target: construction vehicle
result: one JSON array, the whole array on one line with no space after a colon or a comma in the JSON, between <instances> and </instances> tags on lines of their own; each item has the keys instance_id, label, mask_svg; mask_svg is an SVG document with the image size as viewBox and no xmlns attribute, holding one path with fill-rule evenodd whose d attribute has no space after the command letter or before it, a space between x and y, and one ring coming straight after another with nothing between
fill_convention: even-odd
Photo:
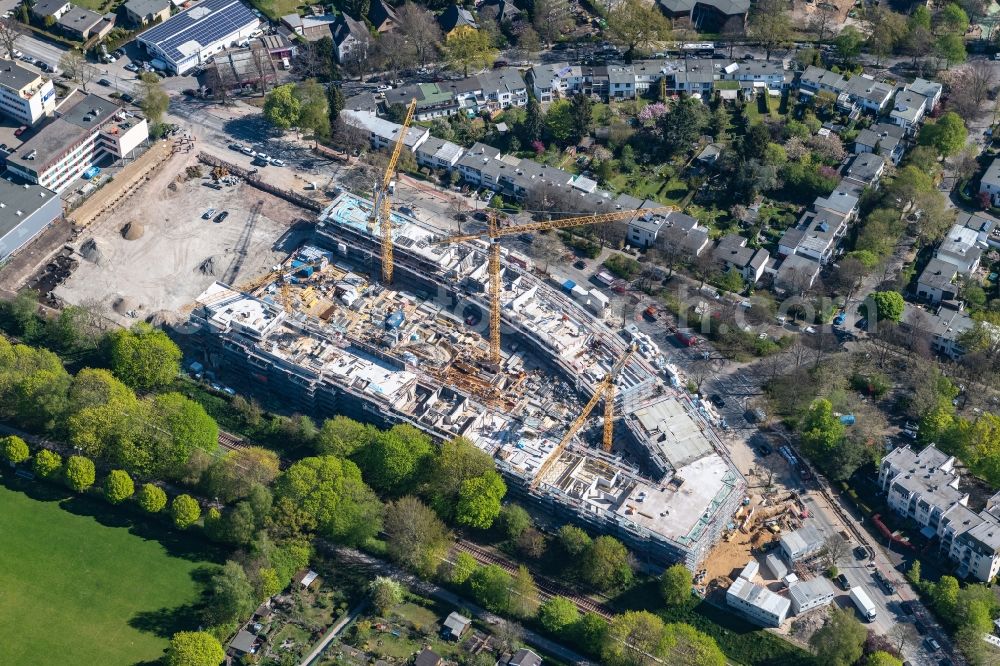
<instances>
[{"instance_id":1,"label":"construction vehicle","mask_svg":"<svg viewBox=\"0 0 1000 666\"><path fill-rule=\"evenodd\" d=\"M417 102L414 97L407 107L406 114L393 147L391 155L385 171L381 180L374 189L373 198L374 204L370 221L373 227L378 227L381 237L382 280L385 285L391 284L393 275L393 245L391 223L391 199L395 186L395 169L411 123Z\"/></svg>"},{"instance_id":2,"label":"construction vehicle","mask_svg":"<svg viewBox=\"0 0 1000 666\"><path fill-rule=\"evenodd\" d=\"M490 322L490 361L496 365L500 363L501 278L499 241L501 237L547 230L551 230L624 220L639 216L674 211L674 206L661 206L646 209L621 211L537 222L533 222L505 227L499 227L495 211L488 211L486 232L454 235L438 240L438 244L447 244L478 240L485 240L489 245L488 270L489 274Z\"/></svg>"},{"instance_id":3,"label":"construction vehicle","mask_svg":"<svg viewBox=\"0 0 1000 666\"><path fill-rule=\"evenodd\" d=\"M534 490L547 474L554 463L569 444L572 439L582 427L599 400L603 397L605 401L602 446L605 451L610 451L613 441L614 397L617 376L636 350L634 344L614 365L596 388L591 398L569 428L562 439L542 465L530 484L530 488Z\"/></svg>"}]
</instances>

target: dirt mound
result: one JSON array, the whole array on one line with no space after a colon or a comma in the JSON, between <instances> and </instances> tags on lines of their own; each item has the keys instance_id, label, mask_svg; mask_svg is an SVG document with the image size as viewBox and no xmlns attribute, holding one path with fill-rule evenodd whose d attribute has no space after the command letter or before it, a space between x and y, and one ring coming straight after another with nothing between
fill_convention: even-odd
<instances>
[{"instance_id":1,"label":"dirt mound","mask_svg":"<svg viewBox=\"0 0 1000 666\"><path fill-rule=\"evenodd\" d=\"M92 237L83 243L80 248L80 254L86 260L98 265L103 264L103 259L102 254L95 241Z\"/></svg>"},{"instance_id":2,"label":"dirt mound","mask_svg":"<svg viewBox=\"0 0 1000 666\"><path fill-rule=\"evenodd\" d=\"M138 303L133 299L127 296L123 296L116 299L113 304L113 309L120 315L124 316L138 308Z\"/></svg>"},{"instance_id":3,"label":"dirt mound","mask_svg":"<svg viewBox=\"0 0 1000 666\"><path fill-rule=\"evenodd\" d=\"M142 237L144 233L144 228L139 222L130 222L123 226L121 232L123 237L127 240L136 240Z\"/></svg>"}]
</instances>

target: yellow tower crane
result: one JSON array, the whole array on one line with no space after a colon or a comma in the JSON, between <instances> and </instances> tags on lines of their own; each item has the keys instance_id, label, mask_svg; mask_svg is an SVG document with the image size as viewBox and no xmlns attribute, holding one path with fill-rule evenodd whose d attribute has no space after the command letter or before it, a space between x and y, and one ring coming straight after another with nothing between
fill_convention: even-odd
<instances>
[{"instance_id":1,"label":"yellow tower crane","mask_svg":"<svg viewBox=\"0 0 1000 666\"><path fill-rule=\"evenodd\" d=\"M624 220L643 215L664 213L675 209L671 206L662 206L645 209L621 211L546 221L528 223L505 227L499 227L494 211L490 211L486 231L480 233L453 235L437 241L440 245L475 240L486 240L489 244L488 268L490 280L489 287L490 309L490 361L495 364L500 364L501 281L499 237L524 233L596 224Z\"/></svg>"},{"instance_id":2,"label":"yellow tower crane","mask_svg":"<svg viewBox=\"0 0 1000 666\"><path fill-rule=\"evenodd\" d=\"M393 242L391 232L391 188L396 167L415 109L417 101L414 97L407 107L405 118L402 124L381 182L376 185L373 198L374 202L371 220L372 224L379 227L381 239L382 280L384 284L391 284L393 275Z\"/></svg>"},{"instance_id":3,"label":"yellow tower crane","mask_svg":"<svg viewBox=\"0 0 1000 666\"><path fill-rule=\"evenodd\" d=\"M579 415L570 426L562 439L540 468L538 472L528 486L533 490L542 482L552 466L584 424L602 396L605 400L602 447L604 451L610 451L613 443L614 401L617 376L636 350L634 344L613 366L596 388L591 398Z\"/></svg>"}]
</instances>

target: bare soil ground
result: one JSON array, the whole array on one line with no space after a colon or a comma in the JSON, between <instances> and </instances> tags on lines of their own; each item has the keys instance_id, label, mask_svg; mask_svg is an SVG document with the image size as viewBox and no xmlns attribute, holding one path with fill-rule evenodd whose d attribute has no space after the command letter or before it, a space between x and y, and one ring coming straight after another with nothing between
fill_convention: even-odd
<instances>
[{"instance_id":1,"label":"bare soil ground","mask_svg":"<svg viewBox=\"0 0 1000 666\"><path fill-rule=\"evenodd\" d=\"M292 231L293 224L306 217L305 211L243 183L218 190L205 186L207 178L184 180L185 167L197 163L193 154L156 173L130 200L129 205L103 217L77 238L73 245L81 262L72 275L54 290L57 296L70 304L100 304L109 318L122 323L159 314L171 320L216 279L238 285L267 271L299 243L309 228ZM202 214L209 208L230 213L222 223L203 219ZM134 240L125 239L122 231L126 224L140 225L142 230ZM96 248L87 247L91 238Z\"/></svg>"}]
</instances>

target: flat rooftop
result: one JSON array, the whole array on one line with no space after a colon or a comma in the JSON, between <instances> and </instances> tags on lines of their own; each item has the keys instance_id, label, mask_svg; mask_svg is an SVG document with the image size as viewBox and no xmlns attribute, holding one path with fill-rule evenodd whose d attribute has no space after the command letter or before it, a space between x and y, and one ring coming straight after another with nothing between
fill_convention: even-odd
<instances>
[{"instance_id":1,"label":"flat rooftop","mask_svg":"<svg viewBox=\"0 0 1000 666\"><path fill-rule=\"evenodd\" d=\"M15 90L20 90L32 83L41 77L41 73L36 69L11 60L4 59L0 59L0 85Z\"/></svg>"},{"instance_id":2,"label":"flat rooftop","mask_svg":"<svg viewBox=\"0 0 1000 666\"><path fill-rule=\"evenodd\" d=\"M12 231L22 222L51 199L57 196L54 192L39 185L31 184L19 179L7 171L0 179L0 239Z\"/></svg>"},{"instance_id":3,"label":"flat rooftop","mask_svg":"<svg viewBox=\"0 0 1000 666\"><path fill-rule=\"evenodd\" d=\"M32 137L23 144L17 152L8 157L8 161L36 173L41 173L64 157L70 150L93 132L114 121L121 108L113 102L96 95L78 93L62 103L57 116L39 128Z\"/></svg>"}]
</instances>

